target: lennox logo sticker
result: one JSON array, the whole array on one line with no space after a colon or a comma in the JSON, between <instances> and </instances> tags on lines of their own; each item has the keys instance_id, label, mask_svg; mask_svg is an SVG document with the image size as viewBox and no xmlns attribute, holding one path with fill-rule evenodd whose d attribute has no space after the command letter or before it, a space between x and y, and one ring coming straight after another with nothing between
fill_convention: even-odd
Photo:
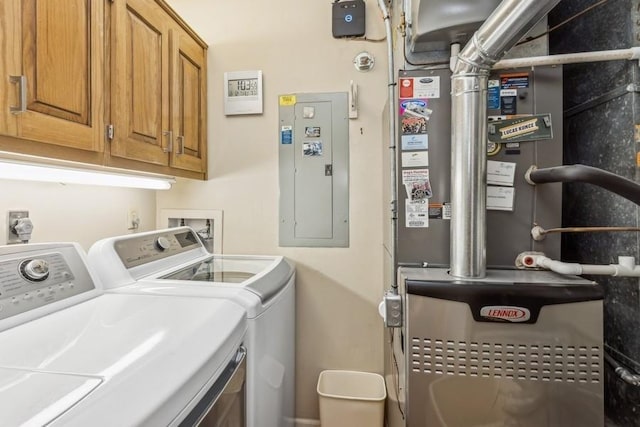
<instances>
[{"instance_id":1,"label":"lennox logo sticker","mask_svg":"<svg viewBox=\"0 0 640 427\"><path fill-rule=\"evenodd\" d=\"M498 320L512 322L527 322L530 318L530 312L527 308L511 306L486 306L481 308L480 315L485 318L492 320Z\"/></svg>"}]
</instances>

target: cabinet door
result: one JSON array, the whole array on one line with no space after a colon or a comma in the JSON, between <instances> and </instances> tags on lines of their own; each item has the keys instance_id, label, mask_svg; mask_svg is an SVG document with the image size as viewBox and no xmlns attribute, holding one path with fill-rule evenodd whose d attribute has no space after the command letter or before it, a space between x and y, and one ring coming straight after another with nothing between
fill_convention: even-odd
<instances>
[{"instance_id":1,"label":"cabinet door","mask_svg":"<svg viewBox=\"0 0 640 427\"><path fill-rule=\"evenodd\" d=\"M5 0L0 11L3 30L1 35L8 43L3 45L1 71L9 75L22 77L11 83L6 75L2 77L9 87L0 97L5 109L0 130L4 133L28 139L69 147L93 151L103 151L104 97L104 42L103 33L104 3L87 0ZM5 113L11 106L16 107L22 103L22 112Z\"/></svg>"},{"instance_id":2,"label":"cabinet door","mask_svg":"<svg viewBox=\"0 0 640 427\"><path fill-rule=\"evenodd\" d=\"M206 169L206 121L206 48L200 44L182 29L178 28L172 31L172 70L171 77L172 98L171 125L175 138L176 146L170 160L170 167L205 173Z\"/></svg>"},{"instance_id":3,"label":"cabinet door","mask_svg":"<svg viewBox=\"0 0 640 427\"><path fill-rule=\"evenodd\" d=\"M112 63L111 83L112 87L111 116L114 127L114 136L111 146L111 155L118 157L166 166L169 162L169 154L172 150L172 136L169 130L169 26L172 21L168 14L153 0L116 0L113 4L111 26Z\"/></svg>"},{"instance_id":4,"label":"cabinet door","mask_svg":"<svg viewBox=\"0 0 640 427\"><path fill-rule=\"evenodd\" d=\"M0 134L17 136L17 120L16 115L12 114L11 110L17 107L18 100L17 89L10 81L9 76L19 76L22 72L20 59L21 55L20 30L20 0L13 0L9 1L0 1L0 108Z\"/></svg>"}]
</instances>

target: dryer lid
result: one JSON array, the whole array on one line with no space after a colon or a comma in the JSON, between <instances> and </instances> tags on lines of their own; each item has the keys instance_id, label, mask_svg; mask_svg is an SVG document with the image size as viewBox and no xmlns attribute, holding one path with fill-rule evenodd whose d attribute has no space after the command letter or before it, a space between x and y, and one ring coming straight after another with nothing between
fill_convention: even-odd
<instances>
[{"instance_id":1,"label":"dryer lid","mask_svg":"<svg viewBox=\"0 0 640 427\"><path fill-rule=\"evenodd\" d=\"M213 286L223 286L244 288L256 294L264 304L279 292L287 283L293 272L292 268L282 256L254 256L232 255L214 255L194 263L158 277L163 280L193 282L205 282Z\"/></svg>"},{"instance_id":2,"label":"dryer lid","mask_svg":"<svg viewBox=\"0 0 640 427\"><path fill-rule=\"evenodd\" d=\"M100 378L82 376L48 373L14 369L0 368L0 425L7 426L40 425L47 425L84 398L96 388L101 382ZM35 400L34 396L39 396Z\"/></svg>"},{"instance_id":3,"label":"dryer lid","mask_svg":"<svg viewBox=\"0 0 640 427\"><path fill-rule=\"evenodd\" d=\"M158 425L166 425L221 371L242 341L246 330L246 313L238 304L223 299L106 294L13 328L0 333L0 367L99 378L103 380L100 386L54 421L66 426L94 426L137 425L152 420ZM35 402L43 397L43 390L35 389L28 402ZM7 397L0 391L0 401Z\"/></svg>"}]
</instances>

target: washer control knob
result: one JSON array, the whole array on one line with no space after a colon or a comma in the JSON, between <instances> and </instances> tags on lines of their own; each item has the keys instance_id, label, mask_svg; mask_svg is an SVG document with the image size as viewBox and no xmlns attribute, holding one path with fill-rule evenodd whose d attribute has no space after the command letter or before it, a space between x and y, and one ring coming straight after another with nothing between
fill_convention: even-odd
<instances>
[{"instance_id":1,"label":"washer control knob","mask_svg":"<svg viewBox=\"0 0 640 427\"><path fill-rule=\"evenodd\" d=\"M45 280L49 275L49 263L42 259L31 259L23 262L20 266L20 270L23 276L27 279L31 281L37 282Z\"/></svg>"},{"instance_id":2,"label":"washer control knob","mask_svg":"<svg viewBox=\"0 0 640 427\"><path fill-rule=\"evenodd\" d=\"M170 248L171 245L169 240L165 237L161 236L157 238L155 243L157 248L161 251L164 251Z\"/></svg>"}]
</instances>

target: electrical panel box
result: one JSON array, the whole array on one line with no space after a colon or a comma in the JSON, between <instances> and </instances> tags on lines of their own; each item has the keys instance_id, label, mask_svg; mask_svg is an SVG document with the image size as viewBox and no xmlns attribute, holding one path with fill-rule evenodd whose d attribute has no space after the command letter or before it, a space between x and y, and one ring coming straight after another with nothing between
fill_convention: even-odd
<instances>
[{"instance_id":1,"label":"electrical panel box","mask_svg":"<svg viewBox=\"0 0 640 427\"><path fill-rule=\"evenodd\" d=\"M334 2L332 8L332 33L334 38L349 37L355 37L364 36L366 31L365 8L365 4L364 0L352 0L350 1Z\"/></svg>"},{"instance_id":2,"label":"electrical panel box","mask_svg":"<svg viewBox=\"0 0 640 427\"><path fill-rule=\"evenodd\" d=\"M552 127L538 126L546 135L537 140L514 138L496 142L495 135L490 135L488 148L487 229L487 262L489 266L513 267L516 256L522 251L540 251L553 258L560 258L560 235L547 235L544 240L536 241L531 237L531 230L535 223L544 228L561 227L562 184L529 185L525 180L525 173L532 164L541 168L562 165L562 67L538 67L526 69L494 71L489 80L487 99L488 128L499 120L532 120L543 116ZM398 164L398 263L402 265L448 265L450 246L451 115L450 82L451 73L448 68L427 70L399 71L399 132L400 150Z\"/></svg>"},{"instance_id":3,"label":"electrical panel box","mask_svg":"<svg viewBox=\"0 0 640 427\"><path fill-rule=\"evenodd\" d=\"M279 99L279 149L280 207L279 238L281 246L347 247L349 243L349 196L348 167L349 163L348 98L346 92L283 95Z\"/></svg>"}]
</instances>

